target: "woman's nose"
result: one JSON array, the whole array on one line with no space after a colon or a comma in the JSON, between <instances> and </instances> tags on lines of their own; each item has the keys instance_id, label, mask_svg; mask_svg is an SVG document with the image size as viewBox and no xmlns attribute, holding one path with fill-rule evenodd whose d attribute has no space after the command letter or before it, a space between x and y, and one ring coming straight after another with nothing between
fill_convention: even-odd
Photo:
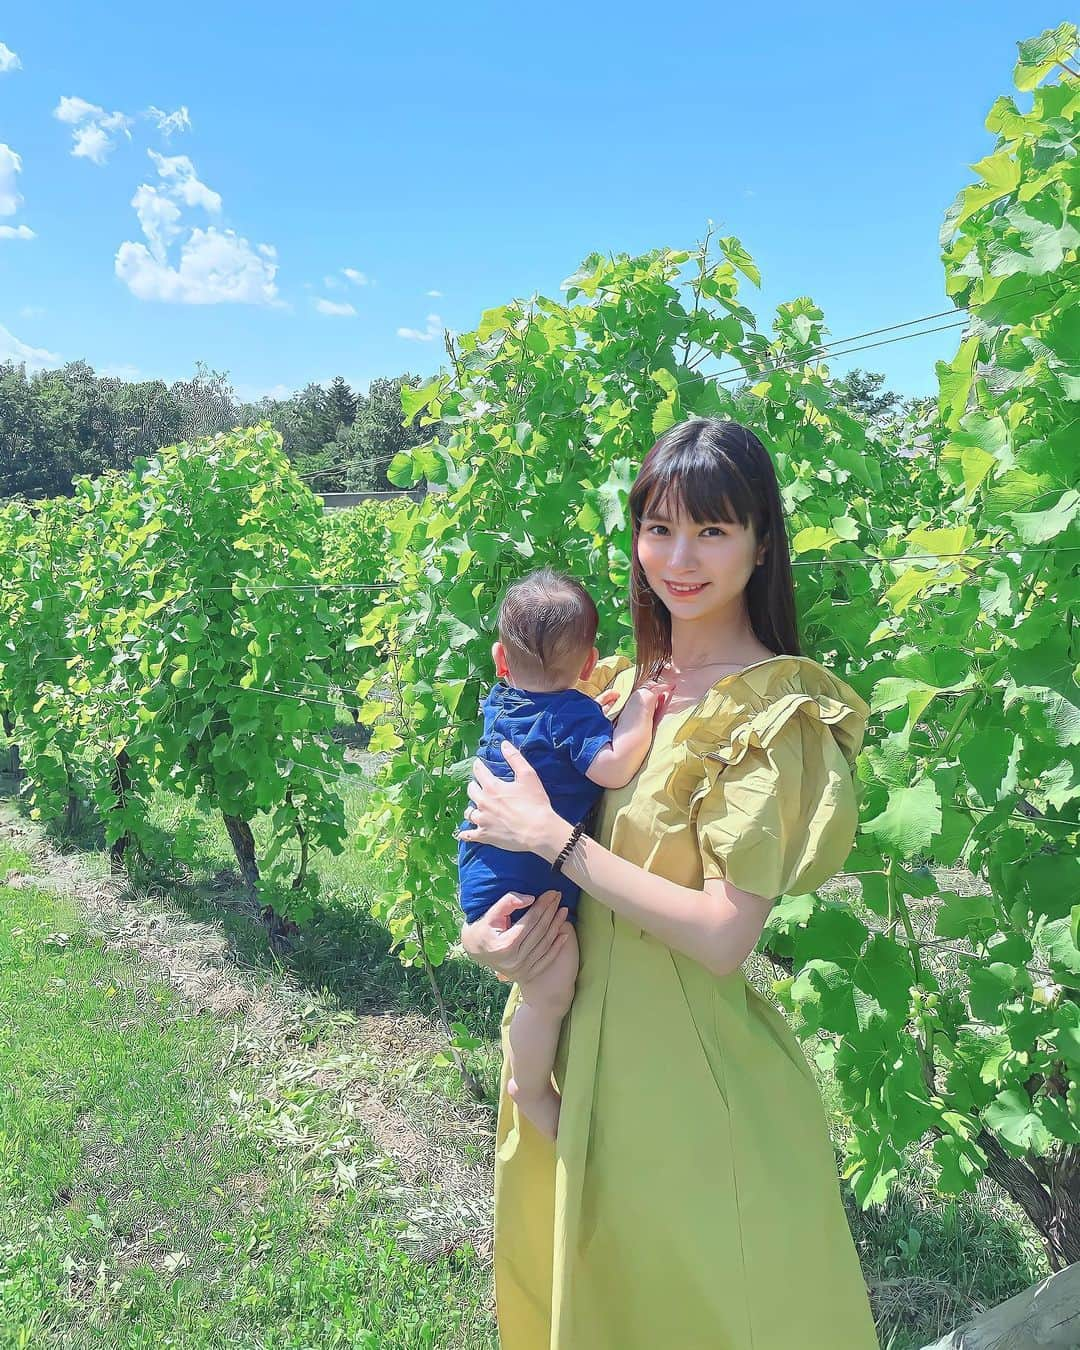
<instances>
[{"instance_id":1,"label":"woman's nose","mask_svg":"<svg viewBox=\"0 0 1080 1350\"><path fill-rule=\"evenodd\" d=\"M671 562L674 567L687 567L693 564L693 546L691 541L677 537L674 543L671 556Z\"/></svg>"}]
</instances>

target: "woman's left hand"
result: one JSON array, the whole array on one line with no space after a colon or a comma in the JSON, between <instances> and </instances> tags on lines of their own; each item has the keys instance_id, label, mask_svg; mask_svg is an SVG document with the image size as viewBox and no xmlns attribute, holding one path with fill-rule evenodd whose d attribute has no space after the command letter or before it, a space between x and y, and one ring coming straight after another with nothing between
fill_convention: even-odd
<instances>
[{"instance_id":1,"label":"woman's left hand","mask_svg":"<svg viewBox=\"0 0 1080 1350\"><path fill-rule=\"evenodd\" d=\"M496 776L480 758L473 761L473 777L466 788L473 803L466 813L471 828L455 832L456 839L487 844L510 851L540 852L543 841L551 836L551 826L558 818L538 775L515 745L504 739L500 748L515 777L510 781Z\"/></svg>"}]
</instances>

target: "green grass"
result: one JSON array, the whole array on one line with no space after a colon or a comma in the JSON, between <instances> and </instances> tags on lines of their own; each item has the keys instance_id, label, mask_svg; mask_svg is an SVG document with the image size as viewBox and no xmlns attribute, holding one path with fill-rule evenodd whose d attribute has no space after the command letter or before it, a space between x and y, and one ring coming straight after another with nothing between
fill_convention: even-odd
<instances>
[{"instance_id":1,"label":"green grass","mask_svg":"<svg viewBox=\"0 0 1080 1350\"><path fill-rule=\"evenodd\" d=\"M267 1077L267 1067L230 1051L236 1018L186 1015L164 985L147 994L134 977L134 963L81 938L78 918L53 897L0 889L0 1206L12 1212L0 1221L0 1344L26 1344L308 1346L494 1346L489 1270L466 1243L449 1259L419 1262L405 1250L409 1208L379 1152L361 1141L348 1150L334 1093ZM152 908L184 916L225 945L227 959L270 998L302 1013L301 1045L325 1062L343 1059L422 1128L434 1126L466 1164L489 1166L499 1060L498 1026L507 988L465 959L450 958L438 973L448 1013L484 1042L469 1063L489 1094L486 1108L471 1101L455 1068L439 1064L434 1000L424 972L401 967L384 929L370 918L370 897L382 883L378 864L358 848L316 858L323 894L293 951L282 962L269 951L263 931L229 889L214 889L215 875L236 866L223 823L166 793L150 804L158 864L135 877L137 893L152 892ZM1011 1200L989 1182L957 1200L934 1196L924 1154L912 1146L898 1187L884 1206L862 1213L845 1187L845 1207L871 1290L883 1350L913 1350L1049 1274L1040 1242ZM409 1032L391 1054L370 1051L355 1020L376 1013ZM814 1066L839 1152L847 1127L833 1075ZM175 835L189 833L200 864L190 875L166 862ZM99 839L83 838L86 869L104 877L109 869ZM284 1141L298 1132L315 1141L313 1159L301 1167ZM350 785L345 802L350 838L366 792ZM367 1178L364 1186L334 1183L338 1162ZM62 949L46 946L47 930L72 934ZM767 990L768 966L752 963L747 973ZM257 848L264 842L265 822L255 823Z\"/></svg>"},{"instance_id":2,"label":"green grass","mask_svg":"<svg viewBox=\"0 0 1080 1350\"><path fill-rule=\"evenodd\" d=\"M268 1144L266 1125L275 1107L238 1111L235 1101L254 1106L261 1080L253 1066L228 1055L233 1019L186 1012L169 988L133 978L132 962L90 938L69 902L48 892L0 886L0 1344L10 1346L206 1347L488 1347L495 1346L487 1276L469 1247L430 1262L413 1261L398 1242L406 1218L396 1212L384 1162L363 1138L333 1155L356 1169L360 1184L334 1187L325 1156L305 1161L304 1150ZM316 1140L331 1133L332 1105L302 1093L303 1120ZM0 844L0 876L27 860Z\"/></svg>"}]
</instances>

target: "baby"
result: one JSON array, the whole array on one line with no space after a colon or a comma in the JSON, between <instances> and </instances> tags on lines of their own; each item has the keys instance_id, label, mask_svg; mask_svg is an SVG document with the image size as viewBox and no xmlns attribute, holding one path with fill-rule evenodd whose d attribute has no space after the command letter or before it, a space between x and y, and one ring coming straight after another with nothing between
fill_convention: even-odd
<instances>
[{"instance_id":1,"label":"baby","mask_svg":"<svg viewBox=\"0 0 1080 1350\"><path fill-rule=\"evenodd\" d=\"M587 590L575 579L545 566L508 587L498 615L498 638L491 651L498 679L483 703L483 731L477 755L498 778L514 777L499 748L502 739L515 744L538 775L556 812L574 825L586 818L605 789L624 787L638 772L650 748L662 685L652 680L630 694L615 725L596 700L574 688L576 681L588 679L599 657L594 641L598 625L597 609ZM556 959L521 989L521 1001L509 1025L511 1079L507 1089L521 1111L548 1137L556 1136L561 1101L551 1078L562 1020L571 1005L578 968L577 934L570 935ZM538 855L461 839L458 854L460 902L470 923L510 890L537 896L558 884L572 931L581 889ZM512 914L511 924L528 912L525 907ZM467 819L458 830L473 828Z\"/></svg>"}]
</instances>

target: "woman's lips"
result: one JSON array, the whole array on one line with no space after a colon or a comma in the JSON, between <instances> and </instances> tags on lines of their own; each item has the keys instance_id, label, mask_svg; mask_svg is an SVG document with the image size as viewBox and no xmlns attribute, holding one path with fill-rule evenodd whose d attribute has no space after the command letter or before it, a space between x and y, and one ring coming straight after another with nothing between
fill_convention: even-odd
<instances>
[{"instance_id":1,"label":"woman's lips","mask_svg":"<svg viewBox=\"0 0 1080 1350\"><path fill-rule=\"evenodd\" d=\"M709 583L700 583L689 589L678 587L669 581L665 581L665 585L669 593L673 596L680 598L692 598L701 593Z\"/></svg>"}]
</instances>

